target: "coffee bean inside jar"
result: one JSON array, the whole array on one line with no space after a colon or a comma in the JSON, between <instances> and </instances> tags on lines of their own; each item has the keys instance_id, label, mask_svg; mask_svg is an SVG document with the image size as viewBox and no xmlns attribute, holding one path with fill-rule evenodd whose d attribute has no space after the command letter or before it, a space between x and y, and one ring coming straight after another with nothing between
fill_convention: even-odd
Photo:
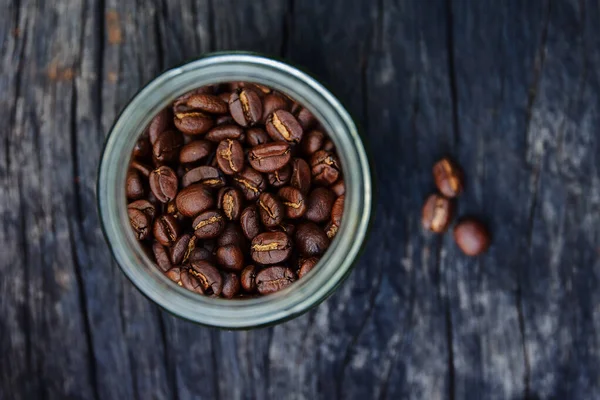
<instances>
[{"instance_id":1,"label":"coffee bean inside jar","mask_svg":"<svg viewBox=\"0 0 600 400\"><path fill-rule=\"evenodd\" d=\"M343 218L345 187L342 167L334 145L325 130L308 110L285 95L262 85L240 82L201 87L182 96L154 117L137 142L131 156L126 185L129 221L136 238L156 264L156 268L180 286L203 296L239 299L271 294L285 288L319 268L318 263L337 233Z\"/></svg>"}]
</instances>

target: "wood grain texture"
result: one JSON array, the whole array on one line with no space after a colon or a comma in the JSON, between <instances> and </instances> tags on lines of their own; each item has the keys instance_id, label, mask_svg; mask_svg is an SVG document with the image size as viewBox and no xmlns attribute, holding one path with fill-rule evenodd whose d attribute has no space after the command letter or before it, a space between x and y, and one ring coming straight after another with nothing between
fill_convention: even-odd
<instances>
[{"instance_id":1,"label":"wood grain texture","mask_svg":"<svg viewBox=\"0 0 600 400\"><path fill-rule=\"evenodd\" d=\"M484 1L455 0L407 1L233 1L0 0L0 249L0 399L332 399L507 399L600 398L600 194L600 3L594 0ZM377 213L366 250L347 282L324 304L297 319L272 328L243 332L228 332L200 327L173 317L149 302L124 278L106 246L95 209L95 173L106 134L119 111L143 85L164 70L209 51L236 49L258 51L287 58L314 73L335 92L362 126L377 172ZM422 233L419 214L422 201L433 188L431 165L444 153L456 157L467 172L467 188L458 205L460 214L483 217L493 233L494 243L487 255L470 260L458 252L450 236L438 237Z\"/></svg>"}]
</instances>

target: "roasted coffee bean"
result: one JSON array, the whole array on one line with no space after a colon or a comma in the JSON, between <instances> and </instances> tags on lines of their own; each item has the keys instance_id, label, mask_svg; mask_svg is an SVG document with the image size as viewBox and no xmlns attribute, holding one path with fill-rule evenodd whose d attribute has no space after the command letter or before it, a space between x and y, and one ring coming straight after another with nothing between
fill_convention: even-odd
<instances>
[{"instance_id":1,"label":"roasted coffee bean","mask_svg":"<svg viewBox=\"0 0 600 400\"><path fill-rule=\"evenodd\" d=\"M267 175L267 179L270 185L276 188L281 187L289 183L292 173L292 168L290 164L286 164L285 166Z\"/></svg>"},{"instance_id":2,"label":"roasted coffee bean","mask_svg":"<svg viewBox=\"0 0 600 400\"><path fill-rule=\"evenodd\" d=\"M224 281L222 290L221 295L225 298L230 299L240 292L240 280L237 274L233 273L225 273L224 276Z\"/></svg>"},{"instance_id":3,"label":"roasted coffee bean","mask_svg":"<svg viewBox=\"0 0 600 400\"><path fill-rule=\"evenodd\" d=\"M491 239L487 229L484 224L479 221L472 218L468 218L459 222L454 229L454 238L459 248L468 256L476 256L486 252L491 243Z\"/></svg>"},{"instance_id":4,"label":"roasted coffee bean","mask_svg":"<svg viewBox=\"0 0 600 400\"><path fill-rule=\"evenodd\" d=\"M201 239L217 238L222 232L225 226L225 219L219 211L215 210L209 210L211 211L206 211L198 215L194 220L192 224L195 236Z\"/></svg>"},{"instance_id":5,"label":"roasted coffee bean","mask_svg":"<svg viewBox=\"0 0 600 400\"><path fill-rule=\"evenodd\" d=\"M189 97L186 102L187 106L207 113L216 114L224 114L228 112L228 104L225 102L218 96L210 94L201 93L199 94L195 94Z\"/></svg>"},{"instance_id":6,"label":"roasted coffee bean","mask_svg":"<svg viewBox=\"0 0 600 400\"><path fill-rule=\"evenodd\" d=\"M257 290L260 294L265 295L274 293L285 288L294 282L297 278L293 271L289 268L281 266L271 266L259 271L255 278Z\"/></svg>"},{"instance_id":7,"label":"roasted coffee bean","mask_svg":"<svg viewBox=\"0 0 600 400\"><path fill-rule=\"evenodd\" d=\"M330 221L325 227L325 232L328 238L331 240L335 237L339 229L339 226Z\"/></svg>"},{"instance_id":8,"label":"roasted coffee bean","mask_svg":"<svg viewBox=\"0 0 600 400\"><path fill-rule=\"evenodd\" d=\"M298 225L296 230L295 237L295 243L300 254L306 257L319 256L323 254L327 249L329 247L330 241L326 234L319 226L312 222L309 222Z\"/></svg>"},{"instance_id":9,"label":"roasted coffee bean","mask_svg":"<svg viewBox=\"0 0 600 400\"><path fill-rule=\"evenodd\" d=\"M185 173L182 178L182 185L184 188L194 183L199 183L203 185L208 188L219 188L225 186L226 180L222 172L218 169L214 167L210 166L201 166L192 169Z\"/></svg>"},{"instance_id":10,"label":"roasted coffee bean","mask_svg":"<svg viewBox=\"0 0 600 400\"><path fill-rule=\"evenodd\" d=\"M324 222L330 219L335 196L331 190L319 186L310 193L307 199L307 209L304 217L309 220L315 222Z\"/></svg>"},{"instance_id":11,"label":"roasted coffee bean","mask_svg":"<svg viewBox=\"0 0 600 400\"><path fill-rule=\"evenodd\" d=\"M167 251L163 245L155 241L152 245L152 252L157 265L163 272L166 272L173 267L168 254Z\"/></svg>"},{"instance_id":12,"label":"roasted coffee bean","mask_svg":"<svg viewBox=\"0 0 600 400\"><path fill-rule=\"evenodd\" d=\"M256 282L255 278L258 271L257 267L253 265L248 265L242 270L240 282L242 287L245 292L251 293L256 290Z\"/></svg>"},{"instance_id":13,"label":"roasted coffee bean","mask_svg":"<svg viewBox=\"0 0 600 400\"><path fill-rule=\"evenodd\" d=\"M244 166L244 152L239 141L230 139L227 139L220 142L217 148L216 157L219 168L227 175L231 175L241 172Z\"/></svg>"},{"instance_id":14,"label":"roasted coffee bean","mask_svg":"<svg viewBox=\"0 0 600 400\"><path fill-rule=\"evenodd\" d=\"M264 177L257 171L250 167L246 167L241 173L235 175L233 179L236 186L241 190L245 197L247 201L252 201L256 200L259 196L266 188L266 182Z\"/></svg>"},{"instance_id":15,"label":"roasted coffee bean","mask_svg":"<svg viewBox=\"0 0 600 400\"><path fill-rule=\"evenodd\" d=\"M189 135L197 135L206 133L214 124L214 118L209 114L188 106L184 103L179 103L174 106L174 123L178 130Z\"/></svg>"},{"instance_id":16,"label":"roasted coffee bean","mask_svg":"<svg viewBox=\"0 0 600 400\"><path fill-rule=\"evenodd\" d=\"M339 180L334 183L334 184L330 186L330 188L334 193L336 196L340 196L345 195L345 184L343 179L339 179Z\"/></svg>"},{"instance_id":17,"label":"roasted coffee bean","mask_svg":"<svg viewBox=\"0 0 600 400\"><path fill-rule=\"evenodd\" d=\"M167 203L176 197L178 188L178 181L177 176L173 170L166 166L161 166L151 172L149 178L149 182L150 188L156 199L163 203Z\"/></svg>"},{"instance_id":18,"label":"roasted coffee bean","mask_svg":"<svg viewBox=\"0 0 600 400\"><path fill-rule=\"evenodd\" d=\"M178 265L177 267L173 267L166 272L165 275L174 282L180 286L183 286L181 280L181 274L182 270Z\"/></svg>"},{"instance_id":19,"label":"roasted coffee bean","mask_svg":"<svg viewBox=\"0 0 600 400\"><path fill-rule=\"evenodd\" d=\"M313 127L317 122L316 118L313 115L308 109L300 107L294 114L301 126L304 130L307 130Z\"/></svg>"},{"instance_id":20,"label":"roasted coffee bean","mask_svg":"<svg viewBox=\"0 0 600 400\"><path fill-rule=\"evenodd\" d=\"M339 162L334 154L325 150L318 150L311 158L311 169L313 182L318 185L328 186L334 183L338 179L340 172Z\"/></svg>"},{"instance_id":21,"label":"roasted coffee bean","mask_svg":"<svg viewBox=\"0 0 600 400\"><path fill-rule=\"evenodd\" d=\"M462 171L458 165L448 158L443 158L434 165L433 172L435 183L439 191L445 196L449 198L457 197L463 191L463 176Z\"/></svg>"},{"instance_id":22,"label":"roasted coffee bean","mask_svg":"<svg viewBox=\"0 0 600 400\"><path fill-rule=\"evenodd\" d=\"M289 222L283 221L283 222L276 226L272 228L268 228L270 232L282 232L286 234L290 237L293 237L295 230L296 225L293 225L295 224Z\"/></svg>"},{"instance_id":23,"label":"roasted coffee bean","mask_svg":"<svg viewBox=\"0 0 600 400\"><path fill-rule=\"evenodd\" d=\"M232 118L230 114L225 114L227 115L220 115L216 117L215 122L216 125L234 125L235 123L234 119ZM216 140L217 143L221 140Z\"/></svg>"},{"instance_id":24,"label":"roasted coffee bean","mask_svg":"<svg viewBox=\"0 0 600 400\"><path fill-rule=\"evenodd\" d=\"M170 163L178 159L180 149L183 145L183 139L182 134L174 130L170 130L162 133L156 140L153 145L153 159L160 164Z\"/></svg>"},{"instance_id":25,"label":"roasted coffee bean","mask_svg":"<svg viewBox=\"0 0 600 400\"><path fill-rule=\"evenodd\" d=\"M230 97L232 93L228 91L227 92L223 92L218 94L218 95L221 99L222 100L228 104L229 102Z\"/></svg>"},{"instance_id":26,"label":"roasted coffee bean","mask_svg":"<svg viewBox=\"0 0 600 400\"><path fill-rule=\"evenodd\" d=\"M246 243L246 239L238 223L230 222L225 225L225 227L223 231L217 240L217 247L223 247L229 245L234 245L239 247L243 247Z\"/></svg>"},{"instance_id":27,"label":"roasted coffee bean","mask_svg":"<svg viewBox=\"0 0 600 400\"><path fill-rule=\"evenodd\" d=\"M184 263L191 252L195 249L195 245L197 238L193 236L188 233L185 233L177 239L169 250L170 258L171 263L177 265Z\"/></svg>"},{"instance_id":28,"label":"roasted coffee bean","mask_svg":"<svg viewBox=\"0 0 600 400\"><path fill-rule=\"evenodd\" d=\"M152 147L150 142L147 136L142 136L137 140L132 153L133 158L141 159L146 158L151 155L151 151Z\"/></svg>"},{"instance_id":29,"label":"roasted coffee bean","mask_svg":"<svg viewBox=\"0 0 600 400\"><path fill-rule=\"evenodd\" d=\"M179 213L186 217L194 217L200 213L214 207L214 199L211 193L201 184L194 184L183 189L176 197L176 206Z\"/></svg>"},{"instance_id":30,"label":"roasted coffee bean","mask_svg":"<svg viewBox=\"0 0 600 400\"><path fill-rule=\"evenodd\" d=\"M263 123L267 121L269 115L273 112L280 109L285 110L289 110L289 104L286 98L276 93L272 93L265 96L263 100L263 114L261 120Z\"/></svg>"},{"instance_id":31,"label":"roasted coffee bean","mask_svg":"<svg viewBox=\"0 0 600 400\"><path fill-rule=\"evenodd\" d=\"M228 220L237 220L240 218L243 207L243 196L240 190L236 188L226 187L220 189L218 195L218 202L217 200L218 207L223 213Z\"/></svg>"},{"instance_id":32,"label":"roasted coffee bean","mask_svg":"<svg viewBox=\"0 0 600 400\"><path fill-rule=\"evenodd\" d=\"M244 267L244 256L242 251L240 247L235 245L226 245L217 249L216 255L217 259L217 263L222 267L227 270L234 271L241 271Z\"/></svg>"},{"instance_id":33,"label":"roasted coffee bean","mask_svg":"<svg viewBox=\"0 0 600 400\"><path fill-rule=\"evenodd\" d=\"M294 158L291 163L292 169L292 174L290 180L290 185L300 190L303 194L307 194L310 189L311 183L311 171L309 166L306 161L300 158Z\"/></svg>"},{"instance_id":34,"label":"roasted coffee bean","mask_svg":"<svg viewBox=\"0 0 600 400\"><path fill-rule=\"evenodd\" d=\"M303 259L299 262L299 267L297 272L298 278L301 278L307 274L315 267L319 260L319 258L315 257L311 257Z\"/></svg>"},{"instance_id":35,"label":"roasted coffee bean","mask_svg":"<svg viewBox=\"0 0 600 400\"><path fill-rule=\"evenodd\" d=\"M270 137L275 141L284 141L292 143L298 143L301 141L303 133L303 128L293 115L287 111L283 110L277 110L268 117L266 124L266 130Z\"/></svg>"},{"instance_id":36,"label":"roasted coffee bean","mask_svg":"<svg viewBox=\"0 0 600 400\"><path fill-rule=\"evenodd\" d=\"M310 156L322 148L323 144L325 140L325 135L322 131L318 130L313 130L305 134L300 145L302 150L305 155Z\"/></svg>"},{"instance_id":37,"label":"roasted coffee bean","mask_svg":"<svg viewBox=\"0 0 600 400\"><path fill-rule=\"evenodd\" d=\"M196 261L203 261L214 262L215 257L213 253L207 249L203 247L195 247L190 253L188 257L187 256L187 261L188 263L192 263Z\"/></svg>"},{"instance_id":38,"label":"roasted coffee bean","mask_svg":"<svg viewBox=\"0 0 600 400\"><path fill-rule=\"evenodd\" d=\"M149 217L150 222L152 222L153 221L156 214L156 208L152 203L147 200L138 200L128 204L128 209L136 209L140 211L141 211Z\"/></svg>"},{"instance_id":39,"label":"roasted coffee bean","mask_svg":"<svg viewBox=\"0 0 600 400\"><path fill-rule=\"evenodd\" d=\"M170 109L164 109L154 117L149 125L147 130L150 143L152 145L156 142L157 138L164 132L171 128L172 120L172 115Z\"/></svg>"},{"instance_id":40,"label":"roasted coffee bean","mask_svg":"<svg viewBox=\"0 0 600 400\"><path fill-rule=\"evenodd\" d=\"M221 142L227 139L235 140L239 140L244 132L240 126L233 124L223 124L215 127L210 130L204 137L206 140L217 143Z\"/></svg>"},{"instance_id":41,"label":"roasted coffee bean","mask_svg":"<svg viewBox=\"0 0 600 400\"><path fill-rule=\"evenodd\" d=\"M126 180L126 195L128 199L135 200L139 199L144 197L145 192L143 183L142 179L140 175L137 171L133 169L129 169L127 173Z\"/></svg>"},{"instance_id":42,"label":"roasted coffee bean","mask_svg":"<svg viewBox=\"0 0 600 400\"><path fill-rule=\"evenodd\" d=\"M296 188L288 186L282 188L278 191L278 195L285 209L285 217L292 219L296 219L302 217L307 212L307 207L304 195Z\"/></svg>"},{"instance_id":43,"label":"roasted coffee bean","mask_svg":"<svg viewBox=\"0 0 600 400\"><path fill-rule=\"evenodd\" d=\"M180 276L181 286L193 292L200 294L205 294L199 280L193 273L187 270L181 270Z\"/></svg>"},{"instance_id":44,"label":"roasted coffee bean","mask_svg":"<svg viewBox=\"0 0 600 400\"><path fill-rule=\"evenodd\" d=\"M335 144L329 139L325 141L322 148L324 151L333 152L335 149Z\"/></svg>"},{"instance_id":45,"label":"roasted coffee bean","mask_svg":"<svg viewBox=\"0 0 600 400\"><path fill-rule=\"evenodd\" d=\"M284 261L291 255L292 247L292 242L286 234L281 232L266 232L258 235L252 240L251 251L252 260L260 264L276 264Z\"/></svg>"},{"instance_id":46,"label":"roasted coffee bean","mask_svg":"<svg viewBox=\"0 0 600 400\"><path fill-rule=\"evenodd\" d=\"M154 223L153 228L153 234L156 240L160 243L165 246L170 246L176 241L179 236L179 226L176 219L171 215L162 215L157 218Z\"/></svg>"},{"instance_id":47,"label":"roasted coffee bean","mask_svg":"<svg viewBox=\"0 0 600 400\"><path fill-rule=\"evenodd\" d=\"M206 140L195 140L187 144L182 147L179 154L179 162L185 164L192 163L196 163L207 158L211 153L213 148L213 144Z\"/></svg>"},{"instance_id":48,"label":"roasted coffee bean","mask_svg":"<svg viewBox=\"0 0 600 400\"><path fill-rule=\"evenodd\" d=\"M149 166L137 161L133 160L130 164L130 167L138 172L142 175L147 178L150 174L153 168Z\"/></svg>"},{"instance_id":49,"label":"roasted coffee bean","mask_svg":"<svg viewBox=\"0 0 600 400\"><path fill-rule=\"evenodd\" d=\"M252 147L256 146L270 142L270 139L267 133L261 128L251 128L246 131L246 143Z\"/></svg>"},{"instance_id":50,"label":"roasted coffee bean","mask_svg":"<svg viewBox=\"0 0 600 400\"><path fill-rule=\"evenodd\" d=\"M331 211L331 222L335 224L337 227L341 226L341 221L344 209L344 206L345 196L343 195L337 198L333 204Z\"/></svg>"},{"instance_id":51,"label":"roasted coffee bean","mask_svg":"<svg viewBox=\"0 0 600 400\"><path fill-rule=\"evenodd\" d=\"M256 206L252 205L244 209L241 214L240 220L240 224L243 232L246 237L251 240L263 231L260 224L260 218L259 213Z\"/></svg>"},{"instance_id":52,"label":"roasted coffee bean","mask_svg":"<svg viewBox=\"0 0 600 400\"><path fill-rule=\"evenodd\" d=\"M133 208L128 208L128 217L131 225L133 229L135 235L138 240L145 240L149 236L151 229L151 221L149 217L145 213L140 210Z\"/></svg>"},{"instance_id":53,"label":"roasted coffee bean","mask_svg":"<svg viewBox=\"0 0 600 400\"><path fill-rule=\"evenodd\" d=\"M424 228L436 233L441 233L446 231L452 219L453 213L453 209L451 201L443 196L438 194L432 194L426 200L422 210L422 224Z\"/></svg>"},{"instance_id":54,"label":"roasted coffee bean","mask_svg":"<svg viewBox=\"0 0 600 400\"><path fill-rule=\"evenodd\" d=\"M244 127L252 126L259 122L262 116L263 108L261 99L257 92L251 89L243 89L235 92L230 96L229 103L229 109L232 116L238 124Z\"/></svg>"},{"instance_id":55,"label":"roasted coffee bean","mask_svg":"<svg viewBox=\"0 0 600 400\"><path fill-rule=\"evenodd\" d=\"M268 143L256 146L251 149L248 154L248 159L252 167L256 170L260 172L270 173L278 170L282 168L290 161L291 155L289 144L282 142L275 142L271 143Z\"/></svg>"},{"instance_id":56,"label":"roasted coffee bean","mask_svg":"<svg viewBox=\"0 0 600 400\"><path fill-rule=\"evenodd\" d=\"M211 296L217 296L221 293L223 285L223 280L219 271L210 263L206 261L196 261L191 263L192 268L190 271L199 281L204 294Z\"/></svg>"},{"instance_id":57,"label":"roasted coffee bean","mask_svg":"<svg viewBox=\"0 0 600 400\"><path fill-rule=\"evenodd\" d=\"M276 226L282 222L285 210L283 204L278 200L276 196L270 193L262 193L258 199L257 204L262 223L266 228L271 228Z\"/></svg>"}]
</instances>

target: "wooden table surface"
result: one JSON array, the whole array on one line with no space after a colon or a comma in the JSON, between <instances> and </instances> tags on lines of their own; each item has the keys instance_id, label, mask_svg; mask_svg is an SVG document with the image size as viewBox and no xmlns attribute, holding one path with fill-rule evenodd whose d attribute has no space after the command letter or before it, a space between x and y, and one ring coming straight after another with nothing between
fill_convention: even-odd
<instances>
[{"instance_id":1,"label":"wooden table surface","mask_svg":"<svg viewBox=\"0 0 600 400\"><path fill-rule=\"evenodd\" d=\"M405 1L229 0L138 1L129 0L0 0L0 286L0 399L404 399L600 399L600 23L600 3L596 0L409 0ZM246 332L230 332L196 326L161 311L136 290L113 261L102 234L95 206L96 169L105 137L115 117L135 92L160 72L211 50L253 50L285 57L319 76L346 104L364 128L377 173L377 213L366 250L348 281L324 304L300 318L272 328ZM494 237L493 247L481 258L465 258L450 236L436 237L421 232L419 208L432 187L431 166L443 153L455 156L465 168L468 186L458 205L459 215L474 214L488 222Z\"/></svg>"}]
</instances>

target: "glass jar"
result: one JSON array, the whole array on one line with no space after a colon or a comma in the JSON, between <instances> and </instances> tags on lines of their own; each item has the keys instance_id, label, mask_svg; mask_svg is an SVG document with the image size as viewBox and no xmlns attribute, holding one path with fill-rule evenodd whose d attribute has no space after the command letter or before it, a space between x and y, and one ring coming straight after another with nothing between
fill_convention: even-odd
<instances>
[{"instance_id":1,"label":"glass jar","mask_svg":"<svg viewBox=\"0 0 600 400\"><path fill-rule=\"evenodd\" d=\"M317 305L331 294L348 275L366 237L372 210L372 183L368 158L352 118L336 98L317 81L305 73L285 63L259 55L244 53L219 53L211 54L177 68L166 71L148 84L133 98L118 118L108 136L100 163L97 188L98 206L105 235L114 256L123 271L138 289L154 302L175 315L201 324L229 329L241 329L271 325L296 317ZM335 144L341 161L346 186L345 203L342 225L327 251L312 271L289 287L274 294L256 298L237 300L204 297L182 288L170 280L157 268L138 243L129 224L125 197L125 179L131 152L138 137L156 114L186 92L201 86L232 81L246 81L265 85L287 94L306 107L321 123Z\"/></svg>"}]
</instances>

